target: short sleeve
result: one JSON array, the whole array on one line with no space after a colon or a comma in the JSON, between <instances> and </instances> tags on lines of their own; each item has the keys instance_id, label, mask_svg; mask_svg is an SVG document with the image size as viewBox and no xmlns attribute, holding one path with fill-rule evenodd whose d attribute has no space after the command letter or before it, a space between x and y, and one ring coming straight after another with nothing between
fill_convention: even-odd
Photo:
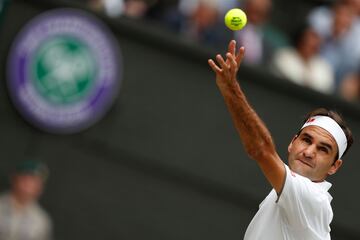
<instances>
[{"instance_id":1,"label":"short sleeve","mask_svg":"<svg viewBox=\"0 0 360 240\"><path fill-rule=\"evenodd\" d=\"M311 228L316 232L325 234L330 232L330 228L329 225L332 219L332 212L329 199L324 190L308 179L291 171L288 166L285 165L286 171L286 176L284 186L278 197L277 203L279 207L284 223L291 227L298 229L306 229Z\"/></svg>"}]
</instances>

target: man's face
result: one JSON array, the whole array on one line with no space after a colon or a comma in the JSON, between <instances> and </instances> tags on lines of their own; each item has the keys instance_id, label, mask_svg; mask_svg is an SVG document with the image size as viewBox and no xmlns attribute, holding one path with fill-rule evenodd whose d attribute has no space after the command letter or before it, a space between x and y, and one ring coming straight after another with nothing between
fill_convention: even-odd
<instances>
[{"instance_id":1,"label":"man's face","mask_svg":"<svg viewBox=\"0 0 360 240\"><path fill-rule=\"evenodd\" d=\"M339 159L334 162L338 149L337 145L333 137L325 130L316 126L308 126L303 129L298 136L295 136L288 147L288 158L290 169L295 172L314 181L323 181L327 176L335 173L340 167L343 161Z\"/></svg>"},{"instance_id":2,"label":"man's face","mask_svg":"<svg viewBox=\"0 0 360 240\"><path fill-rule=\"evenodd\" d=\"M22 201L30 202L33 201L37 200L41 194L43 189L43 181L41 177L35 175L27 174L22 174L14 176L13 181L13 190L17 197Z\"/></svg>"}]
</instances>

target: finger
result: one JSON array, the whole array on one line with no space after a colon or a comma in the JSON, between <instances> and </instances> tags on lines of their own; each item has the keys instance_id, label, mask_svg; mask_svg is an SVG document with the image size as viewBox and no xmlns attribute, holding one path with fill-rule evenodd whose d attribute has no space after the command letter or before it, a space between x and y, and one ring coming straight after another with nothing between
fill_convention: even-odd
<instances>
[{"instance_id":1,"label":"finger","mask_svg":"<svg viewBox=\"0 0 360 240\"><path fill-rule=\"evenodd\" d=\"M228 47L228 52L234 55L235 57L236 51L236 42L235 40L231 40Z\"/></svg>"},{"instance_id":2,"label":"finger","mask_svg":"<svg viewBox=\"0 0 360 240\"><path fill-rule=\"evenodd\" d=\"M240 47L238 54L236 56L236 61L237 65L241 65L240 64L242 61L245 55L245 49L244 47Z\"/></svg>"},{"instance_id":3,"label":"finger","mask_svg":"<svg viewBox=\"0 0 360 240\"><path fill-rule=\"evenodd\" d=\"M211 58L210 60L209 58L208 63L212 69L215 73L221 73L222 71Z\"/></svg>"},{"instance_id":4,"label":"finger","mask_svg":"<svg viewBox=\"0 0 360 240\"><path fill-rule=\"evenodd\" d=\"M224 71L224 69L228 69L229 68L228 64L226 64L224 59L223 58L219 53L216 57L216 59L218 63Z\"/></svg>"},{"instance_id":5,"label":"finger","mask_svg":"<svg viewBox=\"0 0 360 240\"><path fill-rule=\"evenodd\" d=\"M236 60L235 56L229 53L227 55L228 62L229 60L230 70L229 68L230 72L230 73L232 77L236 77L239 67L236 61Z\"/></svg>"},{"instance_id":6,"label":"finger","mask_svg":"<svg viewBox=\"0 0 360 240\"><path fill-rule=\"evenodd\" d=\"M237 71L238 67L238 64L237 64L235 56L229 53L226 55L230 65L232 71Z\"/></svg>"}]
</instances>

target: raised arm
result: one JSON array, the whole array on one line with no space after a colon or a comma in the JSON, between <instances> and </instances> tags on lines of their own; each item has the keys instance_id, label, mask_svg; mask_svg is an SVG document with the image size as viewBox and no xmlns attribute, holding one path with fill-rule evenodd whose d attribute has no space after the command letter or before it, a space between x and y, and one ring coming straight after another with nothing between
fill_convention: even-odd
<instances>
[{"instance_id":1,"label":"raised arm","mask_svg":"<svg viewBox=\"0 0 360 240\"><path fill-rule=\"evenodd\" d=\"M237 80L237 73L245 52L244 46L240 48L238 54L236 54L236 43L234 40L229 43L229 50L226 56L226 62L221 55L217 55L216 58L217 64L210 58L208 62L210 66L216 74L216 83L220 91L223 96L236 128L244 145L247 154L258 163L265 176L277 193L281 192L286 174L284 164L278 155L270 133L263 122L248 102Z\"/></svg>"}]
</instances>

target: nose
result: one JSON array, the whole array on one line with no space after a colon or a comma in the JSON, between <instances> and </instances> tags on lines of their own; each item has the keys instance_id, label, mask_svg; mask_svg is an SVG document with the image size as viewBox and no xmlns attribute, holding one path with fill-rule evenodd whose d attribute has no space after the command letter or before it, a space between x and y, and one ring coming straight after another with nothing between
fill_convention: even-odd
<instances>
[{"instance_id":1,"label":"nose","mask_svg":"<svg viewBox=\"0 0 360 240\"><path fill-rule=\"evenodd\" d=\"M316 145L314 144L312 144L308 146L304 149L304 152L303 150L304 157L309 158L311 159L315 157L316 151Z\"/></svg>"}]
</instances>

